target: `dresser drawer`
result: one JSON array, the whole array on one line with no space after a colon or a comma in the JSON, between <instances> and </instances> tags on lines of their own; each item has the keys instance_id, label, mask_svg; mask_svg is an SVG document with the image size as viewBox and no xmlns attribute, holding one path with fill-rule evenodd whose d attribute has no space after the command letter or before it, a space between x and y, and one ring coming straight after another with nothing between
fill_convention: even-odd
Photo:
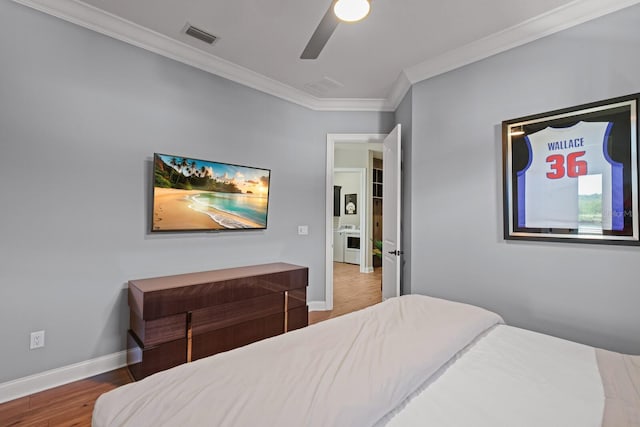
<instances>
[{"instance_id":1,"label":"dresser drawer","mask_svg":"<svg viewBox=\"0 0 640 427\"><path fill-rule=\"evenodd\" d=\"M193 311L191 323L193 334L195 336L199 335L230 326L262 318L274 314L283 313L284 309L284 293L273 293L267 295L214 306Z\"/></svg>"},{"instance_id":2,"label":"dresser drawer","mask_svg":"<svg viewBox=\"0 0 640 427\"><path fill-rule=\"evenodd\" d=\"M187 314L183 313L152 320L142 320L132 309L130 312L130 328L145 347L152 346L182 338L186 338L186 332L187 326L186 322Z\"/></svg>"},{"instance_id":3,"label":"dresser drawer","mask_svg":"<svg viewBox=\"0 0 640 427\"><path fill-rule=\"evenodd\" d=\"M284 330L284 313L279 313L264 317L193 336L192 345L192 360L195 360L239 347L267 338L281 334Z\"/></svg>"},{"instance_id":4,"label":"dresser drawer","mask_svg":"<svg viewBox=\"0 0 640 427\"><path fill-rule=\"evenodd\" d=\"M135 380L140 380L154 373L174 367L186 362L186 339L180 339L150 347L143 347L143 345L131 331L128 331L127 360L127 364L130 372Z\"/></svg>"},{"instance_id":5,"label":"dresser drawer","mask_svg":"<svg viewBox=\"0 0 640 427\"><path fill-rule=\"evenodd\" d=\"M292 309L288 311L287 328L286 332L302 328L308 326L308 308L305 304L305 306L297 307Z\"/></svg>"}]
</instances>

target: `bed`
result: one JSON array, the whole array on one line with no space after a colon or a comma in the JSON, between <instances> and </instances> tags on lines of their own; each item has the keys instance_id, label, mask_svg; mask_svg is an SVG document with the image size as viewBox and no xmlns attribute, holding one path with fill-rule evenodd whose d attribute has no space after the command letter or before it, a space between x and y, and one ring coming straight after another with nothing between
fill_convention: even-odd
<instances>
[{"instance_id":1,"label":"bed","mask_svg":"<svg viewBox=\"0 0 640 427\"><path fill-rule=\"evenodd\" d=\"M118 426L270 426L493 426L596 426L617 427L640 426L640 356L624 355L505 325L499 315L475 306L418 295L409 295L391 299L372 307L240 348L176 367L106 393L97 399L92 420L93 427Z\"/></svg>"}]
</instances>

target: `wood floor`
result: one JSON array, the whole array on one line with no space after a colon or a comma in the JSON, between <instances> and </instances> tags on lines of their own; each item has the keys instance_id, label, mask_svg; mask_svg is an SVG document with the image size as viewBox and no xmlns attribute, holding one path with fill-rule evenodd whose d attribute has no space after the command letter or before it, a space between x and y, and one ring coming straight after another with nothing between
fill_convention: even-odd
<instances>
[{"instance_id":1,"label":"wood floor","mask_svg":"<svg viewBox=\"0 0 640 427\"><path fill-rule=\"evenodd\" d=\"M101 394L132 381L126 368L122 368L102 374L11 401L0 405L0 426L4 427L15 426L45 427L54 426L90 426L94 403Z\"/></svg>"},{"instance_id":2,"label":"wood floor","mask_svg":"<svg viewBox=\"0 0 640 427\"><path fill-rule=\"evenodd\" d=\"M359 266L345 263L334 262L334 305L333 310L327 311L309 312L309 323L311 324L361 309L372 305L381 302L382 298L381 287L381 280L382 268L375 268L373 273L364 274L359 272Z\"/></svg>"},{"instance_id":3,"label":"wood floor","mask_svg":"<svg viewBox=\"0 0 640 427\"><path fill-rule=\"evenodd\" d=\"M64 426L77 426L86 427L91 425L91 417L96 399L102 394L119 386L132 382L126 367L116 370L24 397L0 405L0 427L20 426L41 427ZM344 263L334 263L334 310L309 313L309 323L311 324L367 307L381 301L381 269L377 268L374 273L360 275L358 266Z\"/></svg>"}]
</instances>

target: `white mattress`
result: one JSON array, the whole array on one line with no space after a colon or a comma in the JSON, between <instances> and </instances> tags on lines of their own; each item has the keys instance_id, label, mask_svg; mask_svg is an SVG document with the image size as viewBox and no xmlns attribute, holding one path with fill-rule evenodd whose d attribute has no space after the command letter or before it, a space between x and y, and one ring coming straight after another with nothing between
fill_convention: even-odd
<instances>
[{"instance_id":1,"label":"white mattress","mask_svg":"<svg viewBox=\"0 0 640 427\"><path fill-rule=\"evenodd\" d=\"M416 395L395 412L392 418L386 420L388 426L489 427L553 427L574 427L601 426L604 407L604 393L595 354L594 348L553 337L505 325L497 325L444 369L437 378L429 380Z\"/></svg>"}]
</instances>

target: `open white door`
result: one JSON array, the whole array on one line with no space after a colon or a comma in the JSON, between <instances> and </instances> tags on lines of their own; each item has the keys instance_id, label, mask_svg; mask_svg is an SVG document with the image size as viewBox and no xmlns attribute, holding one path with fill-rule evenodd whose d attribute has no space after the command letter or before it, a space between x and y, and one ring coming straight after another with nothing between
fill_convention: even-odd
<instances>
[{"instance_id":1,"label":"open white door","mask_svg":"<svg viewBox=\"0 0 640 427\"><path fill-rule=\"evenodd\" d=\"M383 140L383 163L384 167L383 192L383 224L382 233L383 237L382 292L383 300L400 295L400 278L401 232L400 222L401 216L401 125L397 124L391 133Z\"/></svg>"}]
</instances>

